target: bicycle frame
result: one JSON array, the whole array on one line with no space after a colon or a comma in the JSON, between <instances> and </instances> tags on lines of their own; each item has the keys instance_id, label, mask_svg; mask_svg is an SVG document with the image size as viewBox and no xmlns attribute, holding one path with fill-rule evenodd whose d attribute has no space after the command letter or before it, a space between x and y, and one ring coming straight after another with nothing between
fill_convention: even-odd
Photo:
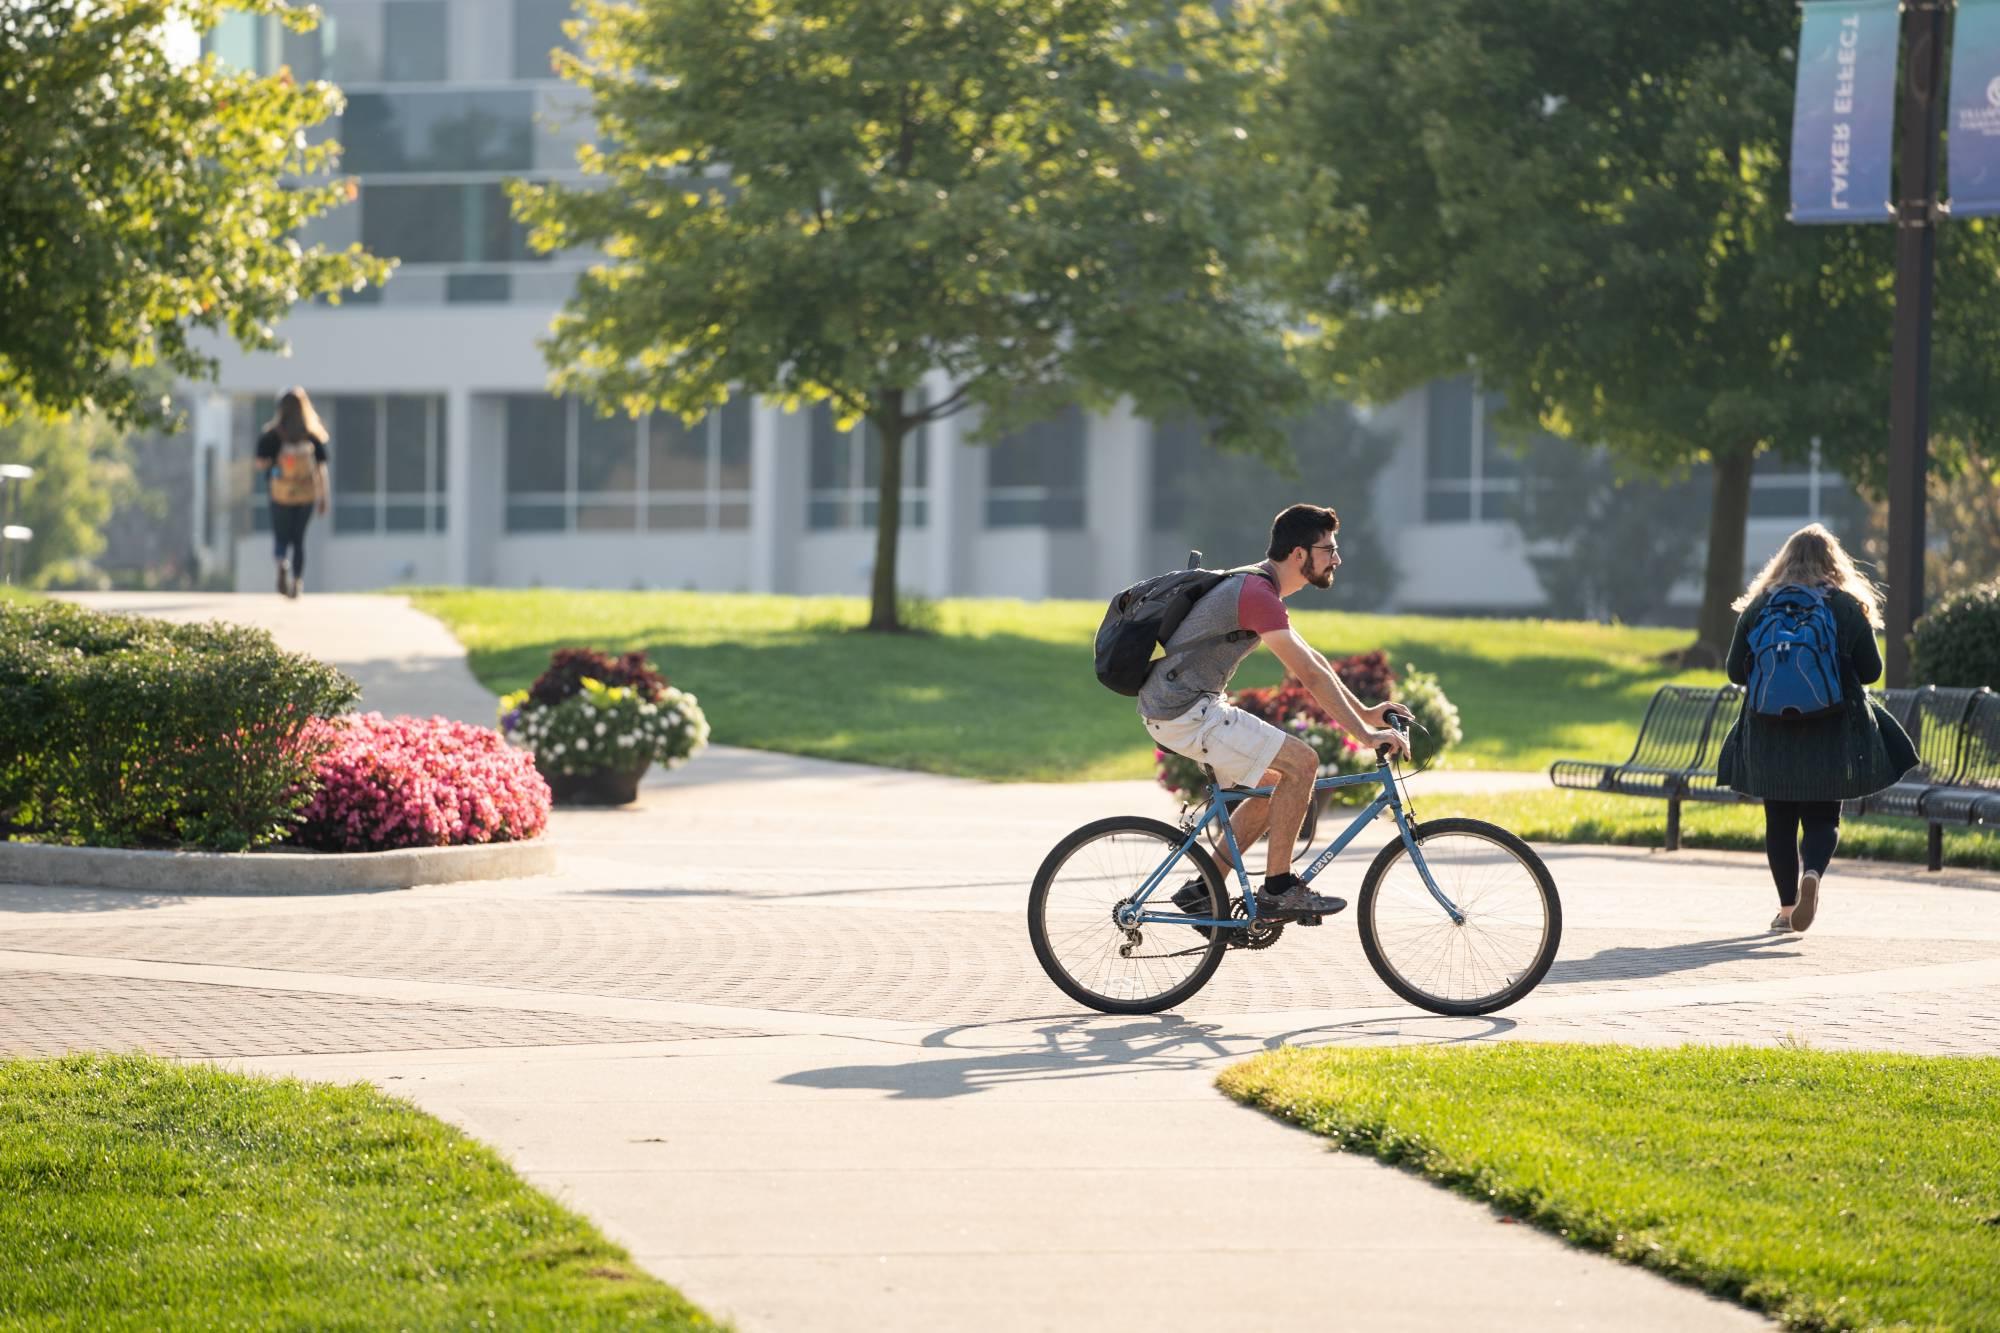
<instances>
[{"instance_id":1,"label":"bicycle frame","mask_svg":"<svg viewBox=\"0 0 2000 1333\"><path fill-rule=\"evenodd\" d=\"M1148 879L1138 894L1120 909L1118 924L1127 928L1149 922L1184 926L1195 925L1236 929L1246 928L1258 919L1256 895L1227 815L1237 802L1271 796L1273 787L1227 789L1213 785L1200 819L1189 828L1186 840ZM1192 916L1175 909L1170 912L1147 910L1146 903L1212 823L1220 821L1248 914L1244 920ZM1314 793L1375 783L1381 788L1370 804L1358 813L1344 831L1319 852L1298 879L1307 885L1355 839L1361 829L1386 809L1391 811L1401 838L1428 891L1455 924L1464 924L1464 914L1439 888L1429 870L1402 805L1391 765L1384 759L1374 772L1318 778L1314 785Z\"/></svg>"}]
</instances>

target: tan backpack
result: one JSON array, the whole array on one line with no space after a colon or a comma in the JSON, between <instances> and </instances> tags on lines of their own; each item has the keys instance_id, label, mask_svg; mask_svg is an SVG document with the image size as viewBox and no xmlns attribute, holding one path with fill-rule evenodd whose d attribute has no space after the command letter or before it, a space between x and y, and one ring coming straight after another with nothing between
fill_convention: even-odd
<instances>
[{"instance_id":1,"label":"tan backpack","mask_svg":"<svg viewBox=\"0 0 2000 1333\"><path fill-rule=\"evenodd\" d=\"M281 443L270 475L270 498L275 503L290 505L314 504L318 494L314 440Z\"/></svg>"}]
</instances>

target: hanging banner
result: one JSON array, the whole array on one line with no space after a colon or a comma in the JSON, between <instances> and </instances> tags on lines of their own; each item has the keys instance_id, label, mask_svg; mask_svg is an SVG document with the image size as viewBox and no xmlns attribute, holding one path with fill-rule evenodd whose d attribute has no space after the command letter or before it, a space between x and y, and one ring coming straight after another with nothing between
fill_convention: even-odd
<instances>
[{"instance_id":1,"label":"hanging banner","mask_svg":"<svg viewBox=\"0 0 2000 1333\"><path fill-rule=\"evenodd\" d=\"M1890 222L1891 171L1899 33L1898 0L1808 0L1803 5L1792 146L1792 221L1803 223Z\"/></svg>"},{"instance_id":2,"label":"hanging banner","mask_svg":"<svg viewBox=\"0 0 2000 1333\"><path fill-rule=\"evenodd\" d=\"M2000 0L1959 0L1954 28L1950 107L1947 142L1951 213L1956 217L2000 214Z\"/></svg>"}]
</instances>

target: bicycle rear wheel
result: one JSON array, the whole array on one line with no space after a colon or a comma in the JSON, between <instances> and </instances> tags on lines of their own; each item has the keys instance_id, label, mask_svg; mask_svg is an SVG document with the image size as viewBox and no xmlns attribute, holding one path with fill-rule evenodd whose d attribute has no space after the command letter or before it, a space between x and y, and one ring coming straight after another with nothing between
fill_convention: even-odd
<instances>
[{"instance_id":1,"label":"bicycle rear wheel","mask_svg":"<svg viewBox=\"0 0 2000 1333\"><path fill-rule=\"evenodd\" d=\"M1377 974L1401 998L1424 1009L1445 1015L1485 1015L1517 1002L1537 985L1554 961L1561 937L1561 908L1552 876L1538 855L1513 833L1481 820L1451 818L1419 823L1412 829L1422 860L1438 887L1466 918L1456 924L1432 895L1401 838L1382 849L1364 876L1357 913L1364 951Z\"/></svg>"},{"instance_id":2,"label":"bicycle rear wheel","mask_svg":"<svg viewBox=\"0 0 2000 1333\"><path fill-rule=\"evenodd\" d=\"M1149 922L1129 932L1118 925L1114 914L1138 895L1150 877L1179 849L1187 834L1171 825L1142 817L1114 817L1081 827L1055 845L1036 874L1028 906L1028 929L1038 960L1059 989L1078 1002L1105 1013L1146 1014L1169 1009L1195 994L1213 975L1227 946L1231 931ZM1172 896L1192 879L1205 886L1209 903L1201 915L1226 920L1230 913L1221 875L1210 855L1197 844L1175 865L1144 905L1147 911L1176 912Z\"/></svg>"}]
</instances>

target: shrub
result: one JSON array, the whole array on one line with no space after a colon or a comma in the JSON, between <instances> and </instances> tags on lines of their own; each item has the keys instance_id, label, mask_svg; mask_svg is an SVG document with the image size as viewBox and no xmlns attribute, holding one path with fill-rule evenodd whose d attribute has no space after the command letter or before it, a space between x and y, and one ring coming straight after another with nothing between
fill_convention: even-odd
<instances>
[{"instance_id":1,"label":"shrub","mask_svg":"<svg viewBox=\"0 0 2000 1333\"><path fill-rule=\"evenodd\" d=\"M1911 640L1912 669L1916 682L1944 686L2000 688L2000 579L1951 595L1916 623Z\"/></svg>"},{"instance_id":2,"label":"shrub","mask_svg":"<svg viewBox=\"0 0 2000 1333\"><path fill-rule=\"evenodd\" d=\"M550 789L529 756L508 746L498 732L441 718L385 717L372 713L317 723L316 731L326 739L326 751L317 766L317 789L306 804L292 842L317 850L353 852L429 846L453 846L528 839L543 833L551 805Z\"/></svg>"},{"instance_id":3,"label":"shrub","mask_svg":"<svg viewBox=\"0 0 2000 1333\"><path fill-rule=\"evenodd\" d=\"M527 690L528 698L540 706L551 707L583 692L584 679L595 680L606 686L631 688L644 700L659 702L669 686L667 679L656 670L641 651L635 650L615 658L601 651L587 648L560 649L552 655L550 665Z\"/></svg>"},{"instance_id":4,"label":"shrub","mask_svg":"<svg viewBox=\"0 0 2000 1333\"><path fill-rule=\"evenodd\" d=\"M168 846L233 851L273 842L288 834L310 790L314 766L325 745L313 723L349 708L359 691L352 680L315 659L279 650L264 631L217 623L184 625L95 613L59 602L0 603L0 753L10 757L0 778L0 818L12 832L50 841L106 846Z\"/></svg>"},{"instance_id":5,"label":"shrub","mask_svg":"<svg viewBox=\"0 0 2000 1333\"><path fill-rule=\"evenodd\" d=\"M1337 725L1331 715L1325 712L1302 683L1287 675L1280 685L1239 691L1232 695L1233 702L1265 720L1282 725L1290 718L1303 714L1328 727ZM1334 659L1329 662L1340 680L1365 704L1396 698L1395 678L1386 654L1379 651Z\"/></svg>"},{"instance_id":6,"label":"shrub","mask_svg":"<svg viewBox=\"0 0 2000 1333\"><path fill-rule=\"evenodd\" d=\"M1436 676L1408 666L1395 700L1410 709L1417 724L1411 731L1412 761L1418 768L1427 767L1464 739L1458 710L1445 695Z\"/></svg>"},{"instance_id":7,"label":"shrub","mask_svg":"<svg viewBox=\"0 0 2000 1333\"><path fill-rule=\"evenodd\" d=\"M604 769L640 769L653 760L674 768L706 746L710 727L694 696L669 686L651 700L630 687L616 687L585 677L579 693L550 706L537 704L526 690L510 694L500 701L500 725L507 738L530 752L543 772L573 774Z\"/></svg>"}]
</instances>

